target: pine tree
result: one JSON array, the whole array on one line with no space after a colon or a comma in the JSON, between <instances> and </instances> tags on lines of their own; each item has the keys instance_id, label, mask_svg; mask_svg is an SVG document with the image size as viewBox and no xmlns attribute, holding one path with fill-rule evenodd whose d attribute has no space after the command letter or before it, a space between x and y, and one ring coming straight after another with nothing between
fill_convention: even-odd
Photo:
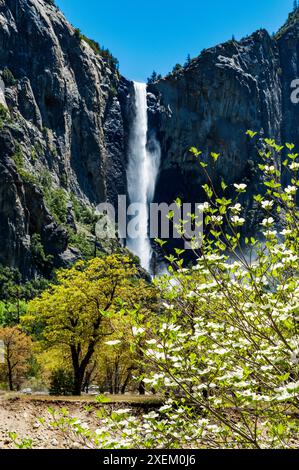
<instances>
[{"instance_id":1,"label":"pine tree","mask_svg":"<svg viewBox=\"0 0 299 470\"><path fill-rule=\"evenodd\" d=\"M178 63L173 67L172 72L173 73L175 73L179 71L183 68L181 64Z\"/></svg>"},{"instance_id":2,"label":"pine tree","mask_svg":"<svg viewBox=\"0 0 299 470\"><path fill-rule=\"evenodd\" d=\"M158 80L158 76L156 72L157 71L153 71L152 75L148 78L147 83L150 84L156 82Z\"/></svg>"},{"instance_id":3,"label":"pine tree","mask_svg":"<svg viewBox=\"0 0 299 470\"><path fill-rule=\"evenodd\" d=\"M294 12L297 11L298 7L298 3L297 0L294 0L293 7Z\"/></svg>"},{"instance_id":4,"label":"pine tree","mask_svg":"<svg viewBox=\"0 0 299 470\"><path fill-rule=\"evenodd\" d=\"M186 61L184 65L186 67L190 65L191 63L191 57L189 53L186 59Z\"/></svg>"}]
</instances>

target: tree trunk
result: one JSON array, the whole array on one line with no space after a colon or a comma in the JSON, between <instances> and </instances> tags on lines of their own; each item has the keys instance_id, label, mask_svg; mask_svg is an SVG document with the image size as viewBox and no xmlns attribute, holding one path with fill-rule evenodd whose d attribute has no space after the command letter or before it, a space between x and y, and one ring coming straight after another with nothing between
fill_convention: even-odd
<instances>
[{"instance_id":1,"label":"tree trunk","mask_svg":"<svg viewBox=\"0 0 299 470\"><path fill-rule=\"evenodd\" d=\"M89 344L87 352L80 364L80 357L81 347L79 346L71 345L71 350L72 360L74 375L74 379L73 396L81 396L82 388L86 369L94 353L95 343L91 342Z\"/></svg>"},{"instance_id":2,"label":"tree trunk","mask_svg":"<svg viewBox=\"0 0 299 470\"><path fill-rule=\"evenodd\" d=\"M12 371L10 366L8 366L8 378L9 386L9 390L12 391L14 390L13 383L12 375Z\"/></svg>"},{"instance_id":3,"label":"tree trunk","mask_svg":"<svg viewBox=\"0 0 299 470\"><path fill-rule=\"evenodd\" d=\"M124 395L126 391L126 389L131 377L131 372L130 370L127 374L126 378L121 388L121 394Z\"/></svg>"},{"instance_id":4,"label":"tree trunk","mask_svg":"<svg viewBox=\"0 0 299 470\"><path fill-rule=\"evenodd\" d=\"M8 345L7 348L7 360L6 358L7 364L7 374L9 386L9 390L12 391L14 390L13 383L13 379L12 366L10 360L10 351Z\"/></svg>"},{"instance_id":5,"label":"tree trunk","mask_svg":"<svg viewBox=\"0 0 299 470\"><path fill-rule=\"evenodd\" d=\"M73 395L76 396L81 396L83 382L84 376L84 371L83 374L80 368L78 370L74 371L74 378Z\"/></svg>"},{"instance_id":6,"label":"tree trunk","mask_svg":"<svg viewBox=\"0 0 299 470\"><path fill-rule=\"evenodd\" d=\"M142 381L141 381L138 388L138 391L140 395L145 395L145 383Z\"/></svg>"}]
</instances>

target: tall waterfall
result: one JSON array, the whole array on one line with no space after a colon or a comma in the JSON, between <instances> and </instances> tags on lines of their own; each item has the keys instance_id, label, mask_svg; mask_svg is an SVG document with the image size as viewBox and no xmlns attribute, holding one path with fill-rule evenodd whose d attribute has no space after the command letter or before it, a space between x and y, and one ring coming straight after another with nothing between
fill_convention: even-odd
<instances>
[{"instance_id":1,"label":"tall waterfall","mask_svg":"<svg viewBox=\"0 0 299 470\"><path fill-rule=\"evenodd\" d=\"M159 169L161 152L160 151L160 146L153 135L148 139L147 91L146 84L134 82L135 98L135 114L131 130L129 141L129 157L127 171L127 182L130 204L139 203L138 210L131 206L132 210L130 215L134 216L134 225L138 225L138 237L127 237L127 245L128 249L138 256L142 267L150 272L150 267L152 255L152 249L148 234L149 228L149 205L153 200L157 176Z\"/></svg>"}]
</instances>

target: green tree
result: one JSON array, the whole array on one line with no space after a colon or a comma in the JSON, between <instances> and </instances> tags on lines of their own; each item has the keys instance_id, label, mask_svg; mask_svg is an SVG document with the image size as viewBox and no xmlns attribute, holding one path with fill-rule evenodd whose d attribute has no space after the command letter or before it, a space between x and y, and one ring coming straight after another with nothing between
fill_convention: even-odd
<instances>
[{"instance_id":1,"label":"green tree","mask_svg":"<svg viewBox=\"0 0 299 470\"><path fill-rule=\"evenodd\" d=\"M52 372L50 379L50 389L49 391L50 395L59 396L67 396L72 394L74 385L73 376L72 371L66 370L62 368L58 368Z\"/></svg>"},{"instance_id":2,"label":"green tree","mask_svg":"<svg viewBox=\"0 0 299 470\"><path fill-rule=\"evenodd\" d=\"M155 72L157 71L153 71L151 75L147 80L147 83L150 84L151 84L157 81L158 77L157 73Z\"/></svg>"},{"instance_id":3,"label":"green tree","mask_svg":"<svg viewBox=\"0 0 299 470\"><path fill-rule=\"evenodd\" d=\"M53 285L38 298L30 302L26 315L22 318L23 324L35 330L39 324L42 331L41 338L46 346L66 348L70 354L74 377L74 383L73 394L80 396L86 370L92 359L99 343L105 338L111 337L115 332L113 321L114 316L121 316L125 314L124 303L136 298L137 287L144 281L139 281L135 277L137 273L136 268L132 265L129 257L118 255L110 255L103 258L97 258L85 263L81 260L71 269L61 271L57 273L57 285Z\"/></svg>"},{"instance_id":4,"label":"green tree","mask_svg":"<svg viewBox=\"0 0 299 470\"><path fill-rule=\"evenodd\" d=\"M173 67L172 72L173 73L175 73L179 71L183 68L181 64L178 63Z\"/></svg>"},{"instance_id":5,"label":"green tree","mask_svg":"<svg viewBox=\"0 0 299 470\"><path fill-rule=\"evenodd\" d=\"M186 60L186 61L184 65L186 67L188 67L191 63L192 62L190 54L188 54Z\"/></svg>"}]
</instances>

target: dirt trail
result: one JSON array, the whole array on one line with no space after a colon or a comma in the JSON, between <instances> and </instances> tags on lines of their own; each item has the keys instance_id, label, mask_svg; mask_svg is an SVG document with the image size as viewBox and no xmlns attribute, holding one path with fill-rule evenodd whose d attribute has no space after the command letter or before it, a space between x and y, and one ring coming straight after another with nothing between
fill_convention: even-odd
<instances>
[{"instance_id":1,"label":"dirt trail","mask_svg":"<svg viewBox=\"0 0 299 470\"><path fill-rule=\"evenodd\" d=\"M50 406L58 412L61 407L66 407L69 411L71 416L80 419L95 428L96 422L92 423L87 413L84 409L84 404L77 402L50 402L31 399L32 400L15 398L7 400L0 399L0 448L16 448L9 436L9 432L15 432L18 436L18 441L27 438L33 439L33 448L72 448L73 444L59 432L48 425L49 420L51 417L48 408ZM45 419L46 423L42 425L39 421L40 418Z\"/></svg>"},{"instance_id":2,"label":"dirt trail","mask_svg":"<svg viewBox=\"0 0 299 470\"><path fill-rule=\"evenodd\" d=\"M51 418L49 411L49 406L58 413L61 408L66 408L69 412L70 416L79 419L83 422L88 424L90 428L95 429L99 425L94 413L86 411L86 406L90 407L92 405L93 411L104 406L96 403L94 397L69 398L43 397L12 395L0 395L0 449L9 448L16 448L9 435L10 431L17 434L19 443L23 439L29 438L33 440L33 447L45 449L70 448L78 448L70 439L49 425ZM134 407L137 413L149 408L157 406L152 400L139 397L121 397L114 397L112 402L103 405L111 410L122 407ZM39 419L45 419L45 424L41 424Z\"/></svg>"}]
</instances>

